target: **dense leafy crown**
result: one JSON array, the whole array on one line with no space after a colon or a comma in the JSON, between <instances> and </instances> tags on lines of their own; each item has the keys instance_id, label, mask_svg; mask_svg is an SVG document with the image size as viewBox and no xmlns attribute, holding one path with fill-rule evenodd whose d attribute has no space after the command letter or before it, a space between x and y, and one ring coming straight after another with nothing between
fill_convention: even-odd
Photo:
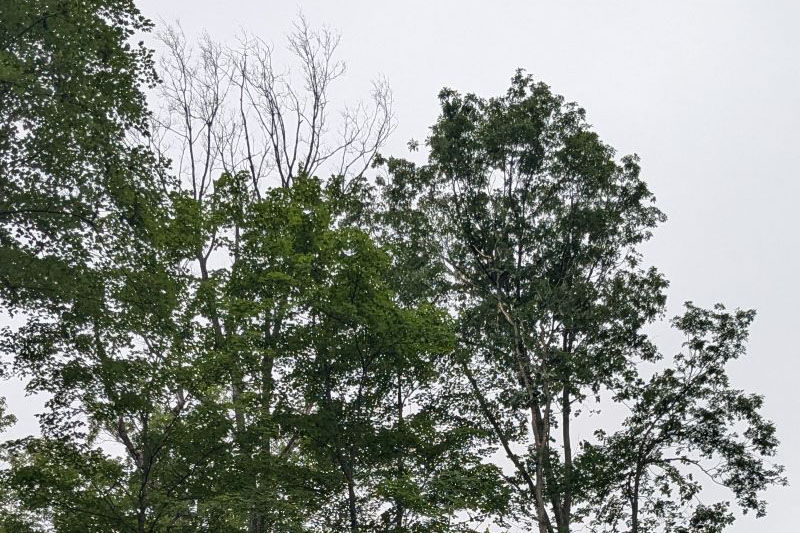
<instances>
[{"instance_id":1,"label":"dense leafy crown","mask_svg":"<svg viewBox=\"0 0 800 533\"><path fill-rule=\"evenodd\" d=\"M164 30L160 93L165 112L150 116L142 93L155 82L150 52L130 39L151 27L130 1L8 1L0 7L0 294L3 312L18 316L0 335L4 364L35 393L48 395L39 436L5 441L0 448L0 530L25 532L196 531L401 533L502 531L719 532L734 520L730 501L709 501L705 479L723 486L741 510L764 514L763 490L784 480L770 459L778 446L774 426L760 415L763 398L733 388L725 364L743 355L753 312L689 305L672 325L687 338L682 354L664 358L643 328L664 314L666 281L656 269L645 267L637 248L663 218L633 156L620 157L588 127L584 111L519 71L506 94L489 100L447 89L440 93L441 112L426 143L426 165L376 154L394 126L389 87L375 84L372 103L343 114L342 136L333 137L328 123L329 85L345 72L335 55L339 36L299 20L287 44L300 66L294 76L273 70L270 47L246 39L234 50L204 39L197 58L178 27ZM588 433L586 413L611 407L626 412L618 423L608 416ZM0 431L15 422L0 402ZM373 161L379 169L374 184L364 176ZM331 167L328 180L313 176Z\"/></svg>"}]
</instances>

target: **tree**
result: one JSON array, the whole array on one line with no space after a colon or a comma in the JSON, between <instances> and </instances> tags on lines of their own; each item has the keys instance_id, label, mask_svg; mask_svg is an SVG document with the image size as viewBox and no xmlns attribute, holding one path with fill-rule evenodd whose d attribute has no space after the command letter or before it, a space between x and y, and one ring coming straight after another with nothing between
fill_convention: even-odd
<instances>
[{"instance_id":1,"label":"tree","mask_svg":"<svg viewBox=\"0 0 800 533\"><path fill-rule=\"evenodd\" d=\"M145 453L153 443L150 424L167 378L153 373L169 317L171 285L153 243L159 231L164 204L162 176L147 146L147 112L143 90L155 81L150 51L129 41L151 27L132 2L5 2L0 37L0 291L4 312L22 314L25 326L3 328L3 353L13 356L14 371L28 381L28 391L53 393L49 411L42 416L43 438L6 443L3 451L12 468L2 474L11 498L26 495L19 508L36 523L44 516L66 530L77 529L82 511L97 512L110 509L123 488L139 492L135 522L141 523L146 511L143 485L152 458ZM143 444L128 441L130 453L137 454L135 479L129 487L107 476L126 469L96 449L98 432L108 431L122 439L129 425L139 421L145 424ZM42 476L41 492L14 492L37 478L18 475L27 472ZM71 485L75 498L42 498L49 488L57 493ZM110 491L106 494L75 488L87 479ZM91 523L101 530L119 527L99 518Z\"/></svg>"},{"instance_id":2,"label":"tree","mask_svg":"<svg viewBox=\"0 0 800 533\"><path fill-rule=\"evenodd\" d=\"M0 37L0 243L0 292L7 310L20 309L35 302L58 301L83 290L73 286L82 279L79 269L93 259L92 254L115 229L142 225L154 215L153 197L158 195L148 151L132 138L146 130L147 113L142 89L155 81L149 51L140 45L132 46L128 40L151 26L130 1L10 1L4 3Z\"/></svg>"},{"instance_id":3,"label":"tree","mask_svg":"<svg viewBox=\"0 0 800 533\"><path fill-rule=\"evenodd\" d=\"M572 442L571 424L583 411L599 408L600 395L618 395L637 382L638 364L658 359L658 352L641 329L664 311L666 280L653 268L643 268L636 248L663 218L640 175L636 156L619 158L586 124L584 111L518 71L506 95L488 100L446 89L440 93L442 112L428 140L429 164L419 167L396 158L387 161L388 182L384 189L390 238L402 240L406 249L434 251L417 255L432 262L422 270L435 278L428 286L447 295L449 305L457 314L459 347L453 358L472 394L473 404L463 406L463 416L482 424L513 467L514 477L510 481L539 532L567 532L586 515L587 472L612 458L585 443ZM760 489L777 479L769 476Z\"/></svg>"},{"instance_id":4,"label":"tree","mask_svg":"<svg viewBox=\"0 0 800 533\"><path fill-rule=\"evenodd\" d=\"M294 250L292 242L317 234L294 236L291 231L308 232L306 217L292 211L300 207L289 200L313 201L305 195L308 182L295 193L290 191L296 181L324 167L338 173L342 188L360 176L393 127L390 92L384 83L374 87L375 106L370 112L364 105L345 113L339 136L329 128L329 92L332 83L344 73L344 64L335 57L339 36L330 30L313 30L302 17L288 39L289 49L299 62L297 73L280 72L273 64L271 46L247 37L239 49L229 49L203 37L198 59L178 28L169 28L161 34L167 53L162 64L162 97L167 109L160 117L154 136L173 148L180 184L174 195L176 259L192 261L197 269L186 268L184 274L189 281L182 299L194 302L185 335L197 339L194 359L200 367L215 359L222 374L209 379L226 379L232 407L235 449L245 471L255 474L241 476L239 497L245 498L251 531L300 528L310 510L294 502L290 511L281 503L289 490L297 500L297 491L285 485L281 474L300 462L295 454L304 433L295 428L316 405L302 397L303 387L292 389L287 381L296 362L285 347L292 342L292 321L303 312L304 299L321 280L305 271L293 271L296 258L334 252L330 248ZM325 208L319 198L305 207L312 213ZM331 230L337 223L324 214L320 220L328 220L332 228L315 228L316 233ZM210 321L211 331L197 330L196 321ZM296 476L316 476L312 469L301 467ZM288 215L298 222L297 228L285 227ZM272 484L275 490L267 495L262 487ZM319 497L313 491L305 490L307 497ZM318 246L316 240L301 246Z\"/></svg>"},{"instance_id":5,"label":"tree","mask_svg":"<svg viewBox=\"0 0 800 533\"><path fill-rule=\"evenodd\" d=\"M15 373L28 381L28 391L53 394L42 420L43 436L4 444L3 455L11 467L2 473L9 503L6 527L50 523L62 531L150 530L173 519L176 483L209 458L210 450L186 446L189 432L181 419L186 401L176 384L186 379L167 343L174 331L176 281L159 249L168 180L148 148L148 115L143 91L155 82L150 50L129 40L152 27L131 2L6 2L0 27L0 91L2 126L0 141L0 289L5 311L23 313L25 326L4 328L2 350L13 357ZM208 412L186 418L195 430L206 430L211 439L220 420ZM98 445L108 436L124 450L119 459ZM171 446L182 439L183 447Z\"/></svg>"},{"instance_id":6,"label":"tree","mask_svg":"<svg viewBox=\"0 0 800 533\"><path fill-rule=\"evenodd\" d=\"M771 485L783 484L782 468L766 462L778 449L774 426L759 413L764 398L732 388L725 370L727 363L743 355L749 327L755 314L751 311L728 312L720 304L712 310L701 309L689 303L684 314L673 320L675 327L684 333L686 353L677 354L666 369L655 373L647 380L637 379L618 399L633 403L631 413L619 431L610 434L599 432L601 450L589 446L587 457L592 458L597 454L605 456L593 473L598 490L589 501L596 531L644 531L719 532L734 521L727 500L703 505L697 499L704 477L730 490L744 512L755 511L757 516L764 516L766 503L759 494Z\"/></svg>"}]
</instances>

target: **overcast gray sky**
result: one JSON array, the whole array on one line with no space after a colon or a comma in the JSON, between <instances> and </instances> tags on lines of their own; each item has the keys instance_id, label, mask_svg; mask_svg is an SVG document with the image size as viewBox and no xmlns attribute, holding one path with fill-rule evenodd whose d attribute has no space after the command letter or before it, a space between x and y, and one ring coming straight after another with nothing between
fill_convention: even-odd
<instances>
[{"instance_id":1,"label":"overcast gray sky","mask_svg":"<svg viewBox=\"0 0 800 533\"><path fill-rule=\"evenodd\" d=\"M646 257L671 279L669 311L676 314L685 299L707 307L718 301L732 307L752 307L758 310L748 357L736 363L732 373L738 387L766 394L765 412L777 423L784 463L793 486L770 491L768 517L742 519L731 532L797 532L796 508L800 498L800 365L794 336L800 328L798 201L800 153L800 2L788 0L576 1L381 1L191 0L139 0L144 13L154 19L179 20L189 35L205 28L216 39L229 40L241 29L280 45L299 9L316 25L326 24L342 32L341 58L347 62L348 74L340 84L340 94L351 100L366 95L371 78L385 74L394 90L399 127L383 153L406 156L405 142L412 138L423 140L437 113L436 93L444 86L488 96L503 93L514 70L520 66L567 98L584 106L598 134L621 153L640 154L644 175L669 218L646 247Z\"/></svg>"},{"instance_id":2,"label":"overcast gray sky","mask_svg":"<svg viewBox=\"0 0 800 533\"><path fill-rule=\"evenodd\" d=\"M228 40L242 29L279 45L300 8L313 24L327 24L342 32L341 56L348 64L348 75L339 86L346 99L364 96L371 78L385 74L394 90L399 127L385 152L406 156L405 141L424 138L437 113L436 93L444 86L489 96L503 93L514 70L520 66L587 109L589 119L603 139L622 152L641 155L644 174L669 219L646 247L647 258L670 278L670 311L676 314L685 299L708 307L716 302L758 309L748 356L733 367L734 381L741 387L766 394L766 413L776 421L783 445L781 457L795 486L771 491L768 518L742 520L731 530L740 533L756 531L797 532L796 506L800 498L800 365L794 335L799 329L800 234L798 230L800 179L800 1L641 1L373 1L140 1L146 15L170 21L179 19L189 34L206 28L216 39Z\"/></svg>"}]
</instances>

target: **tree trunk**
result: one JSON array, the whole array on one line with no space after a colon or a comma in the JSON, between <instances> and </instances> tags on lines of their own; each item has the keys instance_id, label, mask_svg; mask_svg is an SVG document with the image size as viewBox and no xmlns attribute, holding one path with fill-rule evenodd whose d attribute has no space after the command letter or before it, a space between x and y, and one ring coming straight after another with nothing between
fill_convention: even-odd
<instances>
[{"instance_id":1,"label":"tree trunk","mask_svg":"<svg viewBox=\"0 0 800 533\"><path fill-rule=\"evenodd\" d=\"M641 472L641 467L637 464L635 475L633 492L631 496L631 533L638 533L639 529L638 517L639 509L639 492Z\"/></svg>"},{"instance_id":2,"label":"tree trunk","mask_svg":"<svg viewBox=\"0 0 800 533\"><path fill-rule=\"evenodd\" d=\"M570 529L572 496L572 456L570 426L570 414L571 414L569 390L567 381L563 382L562 403L562 430L564 461L564 492L562 508L561 525L561 533L569 533Z\"/></svg>"},{"instance_id":3,"label":"tree trunk","mask_svg":"<svg viewBox=\"0 0 800 533\"><path fill-rule=\"evenodd\" d=\"M358 525L357 512L356 497L352 475L353 474L347 475L348 497L348 504L350 523L350 529L351 533L357 533L359 529Z\"/></svg>"},{"instance_id":4,"label":"tree trunk","mask_svg":"<svg viewBox=\"0 0 800 533\"><path fill-rule=\"evenodd\" d=\"M398 420L398 428L399 432L403 432L405 426L403 414L402 380L398 374L397 383L397 404L396 404ZM402 501L398 499L396 502L396 516L395 531L399 533L402 531L402 527L404 512L404 506ZM403 452L401 449L398 455L398 478L401 480L405 473L403 457Z\"/></svg>"}]
</instances>

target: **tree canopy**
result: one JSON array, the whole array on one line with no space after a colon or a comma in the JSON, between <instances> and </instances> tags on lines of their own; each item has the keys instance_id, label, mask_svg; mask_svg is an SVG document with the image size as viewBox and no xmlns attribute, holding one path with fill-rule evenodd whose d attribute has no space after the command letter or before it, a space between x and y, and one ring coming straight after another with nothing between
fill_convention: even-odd
<instances>
[{"instance_id":1,"label":"tree canopy","mask_svg":"<svg viewBox=\"0 0 800 533\"><path fill-rule=\"evenodd\" d=\"M372 86L371 102L333 114L329 88L344 72L336 33L298 20L286 44L296 64L284 71L273 65L272 48L253 38L231 48L203 37L195 49L177 26L159 31L164 53L159 64L137 38L153 27L129 1L6 1L0 33L0 303L22 321L0 333L5 372L24 379L30 393L48 395L39 435L0 443L0 530L27 532L440 532L721 532L734 521L735 511L766 513L763 490L786 481L772 459L778 447L774 425L760 414L763 397L734 388L726 365L745 354L752 310L704 309L690 303L670 324L686 338L681 354L666 355L645 329L665 315L667 279L642 259L640 246L663 219L635 156L620 156L587 124L584 111L520 70L505 94L489 99L444 88L422 165L379 153L394 126L391 92L384 81ZM0 402L0 432L15 422ZM585 417L616 409L626 416Z\"/></svg>"}]
</instances>

